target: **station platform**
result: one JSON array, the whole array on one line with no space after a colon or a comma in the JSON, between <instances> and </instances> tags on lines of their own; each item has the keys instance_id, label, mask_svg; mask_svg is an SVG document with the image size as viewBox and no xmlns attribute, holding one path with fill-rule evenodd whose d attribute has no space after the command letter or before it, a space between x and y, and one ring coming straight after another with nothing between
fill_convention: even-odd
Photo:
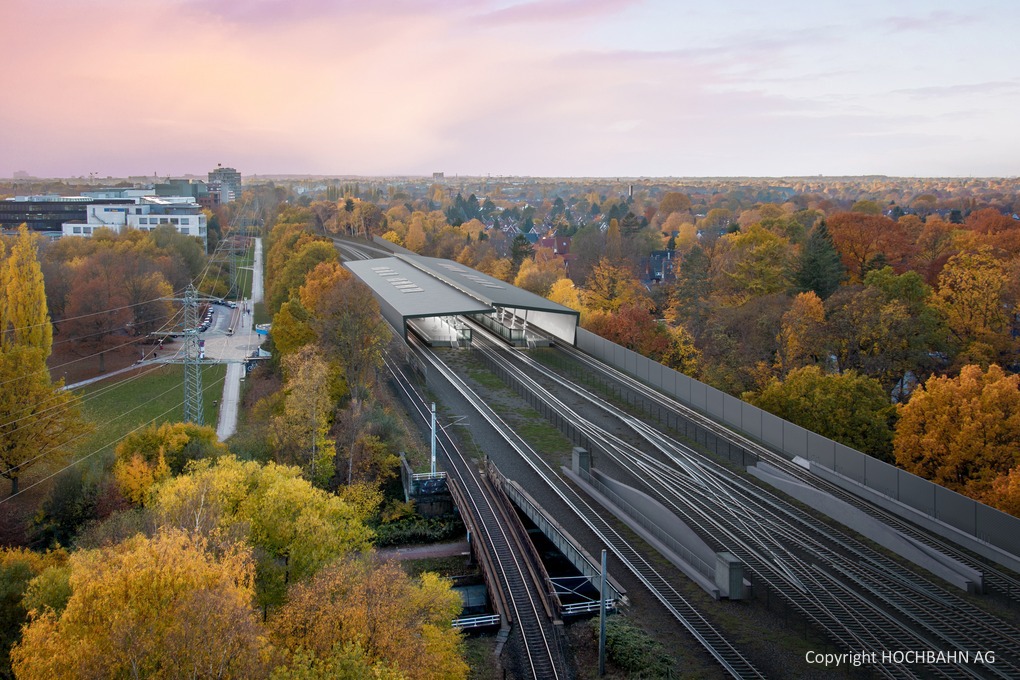
<instances>
[{"instance_id":1,"label":"station platform","mask_svg":"<svg viewBox=\"0 0 1020 680\"><path fill-rule=\"evenodd\" d=\"M420 338L428 345L432 347L469 347L471 342L471 329L455 317L424 317L420 318L407 319L406 324Z\"/></svg>"}]
</instances>

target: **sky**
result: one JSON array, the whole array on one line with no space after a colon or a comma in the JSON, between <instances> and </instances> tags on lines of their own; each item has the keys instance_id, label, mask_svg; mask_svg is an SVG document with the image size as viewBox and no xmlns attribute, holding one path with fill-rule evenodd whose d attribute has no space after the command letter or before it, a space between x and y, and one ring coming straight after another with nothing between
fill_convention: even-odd
<instances>
[{"instance_id":1,"label":"sky","mask_svg":"<svg viewBox=\"0 0 1020 680\"><path fill-rule=\"evenodd\" d=\"M1020 3L1015 0L720 0L693 2L689 0L3 0L0 4L0 89L0 178L21 170L40 177L204 174L218 163L252 174L395 175L521 175L562 177L883 175L902 176L1015 176L1020 174Z\"/></svg>"}]
</instances>

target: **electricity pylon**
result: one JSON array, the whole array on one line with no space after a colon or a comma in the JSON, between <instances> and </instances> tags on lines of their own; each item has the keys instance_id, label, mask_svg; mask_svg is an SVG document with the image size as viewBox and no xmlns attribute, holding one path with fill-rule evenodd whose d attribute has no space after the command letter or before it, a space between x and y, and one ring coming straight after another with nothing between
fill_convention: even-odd
<instances>
[{"instance_id":1,"label":"electricity pylon","mask_svg":"<svg viewBox=\"0 0 1020 680\"><path fill-rule=\"evenodd\" d=\"M184 306L184 346L183 350L184 362L184 421L200 425L204 424L202 377L200 354L198 322L198 293L194 286L189 283L183 300Z\"/></svg>"}]
</instances>

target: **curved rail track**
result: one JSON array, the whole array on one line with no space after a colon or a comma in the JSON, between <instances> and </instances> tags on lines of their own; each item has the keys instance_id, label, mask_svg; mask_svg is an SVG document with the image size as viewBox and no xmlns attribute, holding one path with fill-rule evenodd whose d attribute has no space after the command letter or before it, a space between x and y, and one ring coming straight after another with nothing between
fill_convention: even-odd
<instances>
[{"instance_id":1,"label":"curved rail track","mask_svg":"<svg viewBox=\"0 0 1020 680\"><path fill-rule=\"evenodd\" d=\"M700 528L706 540L741 557L758 582L768 586L847 651L921 649L974 651L979 648L997 651L995 666L883 666L875 669L891 677L1020 677L1020 636L1015 628L872 549L847 532L835 529L772 493L744 479L700 453L666 435L591 392L577 386L522 353L486 338L477 326L475 348L508 377L578 428L591 447L642 482L645 490L693 527ZM558 395L570 395L570 405Z\"/></svg>"}]
</instances>

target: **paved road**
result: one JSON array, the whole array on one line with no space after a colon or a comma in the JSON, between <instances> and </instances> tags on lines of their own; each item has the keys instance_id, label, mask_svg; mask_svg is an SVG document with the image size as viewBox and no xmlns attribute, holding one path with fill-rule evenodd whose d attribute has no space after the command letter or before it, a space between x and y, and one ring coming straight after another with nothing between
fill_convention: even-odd
<instances>
[{"instance_id":1,"label":"paved road","mask_svg":"<svg viewBox=\"0 0 1020 680\"><path fill-rule=\"evenodd\" d=\"M206 358L238 361L250 356L266 337L256 334L252 322L253 303L262 301L263 289L262 240L256 237L254 257L251 300L244 301L235 309L215 305L213 325L204 335ZM233 435L236 430L241 381L245 367L240 363L228 363L220 405L216 436L222 441ZM229 329L233 329L233 335L227 335Z\"/></svg>"}]
</instances>

